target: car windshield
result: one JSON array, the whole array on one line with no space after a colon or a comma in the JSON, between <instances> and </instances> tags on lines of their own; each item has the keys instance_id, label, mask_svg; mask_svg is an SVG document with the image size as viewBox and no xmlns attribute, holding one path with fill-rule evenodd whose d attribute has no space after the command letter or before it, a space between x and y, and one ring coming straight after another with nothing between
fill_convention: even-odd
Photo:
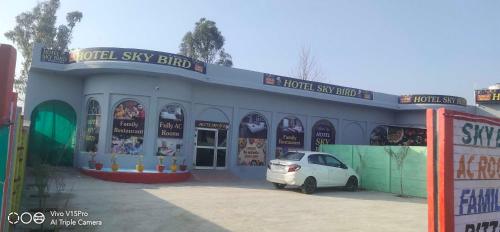
<instances>
[{"instance_id":1,"label":"car windshield","mask_svg":"<svg viewBox=\"0 0 500 232\"><path fill-rule=\"evenodd\" d=\"M305 155L304 153L294 152L288 152L279 158L282 160L298 161L301 160L304 155Z\"/></svg>"}]
</instances>

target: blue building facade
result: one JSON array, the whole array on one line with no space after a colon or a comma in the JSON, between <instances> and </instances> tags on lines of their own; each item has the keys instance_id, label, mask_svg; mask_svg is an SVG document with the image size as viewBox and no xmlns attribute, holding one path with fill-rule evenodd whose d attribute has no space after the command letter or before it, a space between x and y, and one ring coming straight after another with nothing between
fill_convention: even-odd
<instances>
[{"instance_id":1,"label":"blue building facade","mask_svg":"<svg viewBox=\"0 0 500 232\"><path fill-rule=\"evenodd\" d=\"M288 150L314 150L322 143L353 144L370 144L374 130L380 126L398 128L425 128L425 109L443 107L470 113L499 116L498 110L484 110L479 107L467 105L464 98L451 96L433 95L410 95L400 96L316 82L305 81L281 76L202 63L189 58L167 53L147 50L116 48L93 48L64 52L55 51L36 46L33 53L33 63L30 71L25 110L26 119L35 120L34 110L41 104L59 101L71 106L76 113L75 144L73 163L75 167L87 167L90 151L97 151L95 159L109 167L112 155L116 153L117 161L122 168L134 168L139 155L143 157L145 169L154 169L159 156L165 156L166 164L172 164L174 153L177 164L184 164L190 169L219 169L228 170L243 178L263 178L268 161Z\"/></svg>"}]
</instances>

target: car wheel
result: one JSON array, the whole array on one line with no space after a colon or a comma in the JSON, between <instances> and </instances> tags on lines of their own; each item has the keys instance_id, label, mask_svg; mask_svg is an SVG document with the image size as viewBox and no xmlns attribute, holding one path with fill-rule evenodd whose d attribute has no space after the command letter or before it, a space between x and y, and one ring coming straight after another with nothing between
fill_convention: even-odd
<instances>
[{"instance_id":1,"label":"car wheel","mask_svg":"<svg viewBox=\"0 0 500 232\"><path fill-rule=\"evenodd\" d=\"M273 183L274 187L277 189L282 189L287 185L283 184L277 183Z\"/></svg>"},{"instance_id":2,"label":"car wheel","mask_svg":"<svg viewBox=\"0 0 500 232\"><path fill-rule=\"evenodd\" d=\"M314 177L308 177L304 182L303 186L302 184L302 189L301 189L303 193L307 194L311 194L315 192L317 187L317 185L316 181Z\"/></svg>"},{"instance_id":3,"label":"car wheel","mask_svg":"<svg viewBox=\"0 0 500 232\"><path fill-rule=\"evenodd\" d=\"M347 182L345 188L347 189L345 190L351 191L353 192L358 190L358 180L355 176L351 176Z\"/></svg>"}]
</instances>

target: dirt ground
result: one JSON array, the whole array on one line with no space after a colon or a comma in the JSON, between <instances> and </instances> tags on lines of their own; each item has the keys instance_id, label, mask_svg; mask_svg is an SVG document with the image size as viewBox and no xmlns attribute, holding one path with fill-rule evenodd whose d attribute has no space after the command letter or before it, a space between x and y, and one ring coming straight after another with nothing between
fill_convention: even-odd
<instances>
[{"instance_id":1,"label":"dirt ground","mask_svg":"<svg viewBox=\"0 0 500 232\"><path fill-rule=\"evenodd\" d=\"M89 223L101 221L103 225L71 226L58 225L60 231L202 231L340 231L419 231L427 231L427 205L425 199L415 198L400 198L391 194L367 191L347 192L337 189L323 189L312 195L305 195L294 189L276 190L269 184L264 181L234 180L226 181L207 181L195 180L183 183L150 185L107 182L87 177L73 169L65 171L65 185L64 192L51 194L47 203L65 216L52 216L47 211L45 224L62 219L69 223L73 219L77 224L82 221ZM27 201L33 201L24 204L24 208L33 208L35 200L26 197ZM66 209L75 210L72 215L66 217ZM25 231L26 226L18 226L15 231ZM89 214L81 215L74 215L78 210Z\"/></svg>"}]
</instances>

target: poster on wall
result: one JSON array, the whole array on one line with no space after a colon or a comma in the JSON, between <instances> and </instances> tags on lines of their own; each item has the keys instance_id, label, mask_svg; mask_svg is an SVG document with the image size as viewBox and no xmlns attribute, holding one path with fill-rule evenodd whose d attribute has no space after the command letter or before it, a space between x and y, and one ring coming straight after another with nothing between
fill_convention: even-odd
<instances>
[{"instance_id":1,"label":"poster on wall","mask_svg":"<svg viewBox=\"0 0 500 232\"><path fill-rule=\"evenodd\" d=\"M267 124L263 116L256 113L252 113L244 117L240 123L239 130L238 162L238 165L247 166L264 166L266 161L267 141L267 133L268 129Z\"/></svg>"},{"instance_id":2,"label":"poster on wall","mask_svg":"<svg viewBox=\"0 0 500 232\"><path fill-rule=\"evenodd\" d=\"M319 151L320 145L323 144L335 144L335 129L333 125L330 121L324 119L315 123L312 129L311 146L311 150L314 151Z\"/></svg>"},{"instance_id":3,"label":"poster on wall","mask_svg":"<svg viewBox=\"0 0 500 232\"><path fill-rule=\"evenodd\" d=\"M112 152L118 154L123 154L136 155L143 152L143 148L145 113L144 106L136 101L131 100L127 100L120 103L115 109L113 115L112 144Z\"/></svg>"},{"instance_id":4,"label":"poster on wall","mask_svg":"<svg viewBox=\"0 0 500 232\"><path fill-rule=\"evenodd\" d=\"M277 129L276 148L276 158L278 158L285 153L292 149L295 150L303 150L304 146L304 128L301 121L297 117L291 116L287 116L281 120L279 124Z\"/></svg>"},{"instance_id":5,"label":"poster on wall","mask_svg":"<svg viewBox=\"0 0 500 232\"><path fill-rule=\"evenodd\" d=\"M160 110L159 119L158 133L157 146L157 150L156 155L161 156L170 156L174 154L177 147L181 147L182 143L184 124L184 114L183 110L181 106L176 104L169 104L164 107Z\"/></svg>"},{"instance_id":6,"label":"poster on wall","mask_svg":"<svg viewBox=\"0 0 500 232\"><path fill-rule=\"evenodd\" d=\"M416 146L426 146L427 142L426 129L418 128L403 127L389 126L378 126L370 133L370 145L379 145L383 146L388 145L403 146L401 145Z\"/></svg>"},{"instance_id":7,"label":"poster on wall","mask_svg":"<svg viewBox=\"0 0 500 232\"><path fill-rule=\"evenodd\" d=\"M428 156L430 160L428 168L435 174L429 176L429 211L429 231L462 231L466 232L489 231L495 231L499 228L500 210L499 202L500 182L500 173L498 169L500 162L500 118L494 118L441 109L436 113L429 109L427 113L427 122L432 139L428 147ZM436 124L439 128L433 128Z\"/></svg>"},{"instance_id":8,"label":"poster on wall","mask_svg":"<svg viewBox=\"0 0 500 232\"><path fill-rule=\"evenodd\" d=\"M99 103L95 100L90 100L88 103L87 108L86 131L85 130L84 143L85 151L89 152L93 151L97 151L97 146L99 139L99 134L101 115Z\"/></svg>"}]
</instances>

